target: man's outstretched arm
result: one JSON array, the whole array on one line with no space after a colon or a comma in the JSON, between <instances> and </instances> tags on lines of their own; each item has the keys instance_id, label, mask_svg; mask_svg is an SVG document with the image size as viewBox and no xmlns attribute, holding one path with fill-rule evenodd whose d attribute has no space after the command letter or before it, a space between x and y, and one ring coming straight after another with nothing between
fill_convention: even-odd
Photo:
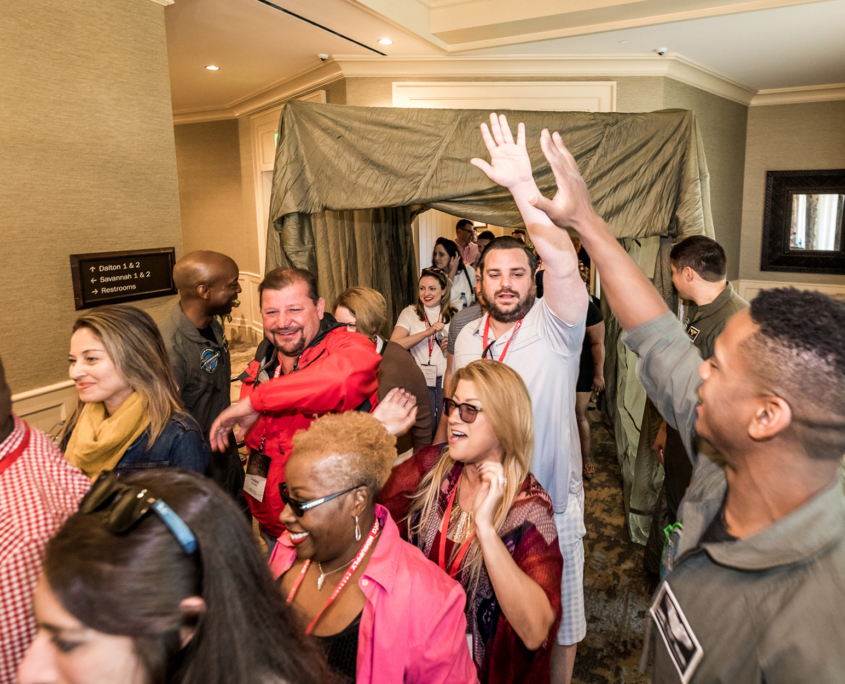
<instances>
[{"instance_id":1,"label":"man's outstretched arm","mask_svg":"<svg viewBox=\"0 0 845 684\"><path fill-rule=\"evenodd\" d=\"M564 145L557 131L551 137L546 129L541 135L541 146L554 174L558 188L555 198L548 200L538 191L528 198L528 202L534 207L543 211L558 228L570 228L577 232L585 249L599 271L603 291L622 328L628 330L666 313L668 309L662 297L641 270L612 235L603 219L593 209L586 184L581 176L574 158Z\"/></svg>"},{"instance_id":2,"label":"man's outstretched arm","mask_svg":"<svg viewBox=\"0 0 845 684\"><path fill-rule=\"evenodd\" d=\"M540 194L533 177L530 159L526 149L524 124L518 124L518 136L515 142L505 116L493 113L490 117L491 124L489 130L486 124L481 125L482 136L490 154L490 163L480 159L472 159L471 163L481 169L493 181L510 190L524 221L530 237L546 267L544 279L544 298L554 314L568 325L574 325L583 319L587 308L588 296L579 272L577 255L567 232L558 228L547 215L529 202L529 198Z\"/></svg>"}]
</instances>

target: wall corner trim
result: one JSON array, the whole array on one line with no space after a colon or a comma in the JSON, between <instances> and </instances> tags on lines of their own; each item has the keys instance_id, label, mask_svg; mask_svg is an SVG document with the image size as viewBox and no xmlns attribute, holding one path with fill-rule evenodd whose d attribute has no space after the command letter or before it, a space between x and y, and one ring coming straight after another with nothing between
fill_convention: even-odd
<instances>
[{"instance_id":1,"label":"wall corner trim","mask_svg":"<svg viewBox=\"0 0 845 684\"><path fill-rule=\"evenodd\" d=\"M752 99L750 106L763 106L845 100L845 83L839 84L818 85L792 88L761 90Z\"/></svg>"}]
</instances>

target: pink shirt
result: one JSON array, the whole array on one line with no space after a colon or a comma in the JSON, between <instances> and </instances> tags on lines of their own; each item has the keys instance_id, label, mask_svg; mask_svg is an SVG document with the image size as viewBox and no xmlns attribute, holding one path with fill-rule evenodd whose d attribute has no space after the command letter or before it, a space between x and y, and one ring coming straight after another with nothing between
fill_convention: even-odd
<instances>
[{"instance_id":1,"label":"pink shirt","mask_svg":"<svg viewBox=\"0 0 845 684\"><path fill-rule=\"evenodd\" d=\"M358 583L367 600L361 618L359 631L356 684L475 684L478 680L466 641L465 594L460 585L427 559L420 550L401 539L396 525L385 508L377 504L376 515L383 529L365 570ZM277 579L292 566L297 555L286 530L278 541L270 560L271 571Z\"/></svg>"},{"instance_id":2,"label":"pink shirt","mask_svg":"<svg viewBox=\"0 0 845 684\"><path fill-rule=\"evenodd\" d=\"M469 242L466 247L462 247L460 243L456 243L466 266L470 268L479 256L479 248L474 242Z\"/></svg>"}]
</instances>

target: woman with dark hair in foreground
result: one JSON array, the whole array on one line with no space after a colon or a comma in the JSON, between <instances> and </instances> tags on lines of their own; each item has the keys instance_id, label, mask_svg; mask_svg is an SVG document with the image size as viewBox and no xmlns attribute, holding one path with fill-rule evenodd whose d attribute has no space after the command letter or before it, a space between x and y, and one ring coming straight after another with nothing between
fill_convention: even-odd
<instances>
[{"instance_id":1,"label":"woman with dark hair in foreground","mask_svg":"<svg viewBox=\"0 0 845 684\"><path fill-rule=\"evenodd\" d=\"M161 470L118 478L111 472L104 472L56 536L47 544L43 570L34 598L38 632L18 670L20 684L72 683L77 684L320 684L329 680L320 657L293 624L285 605L279 600L267 566L238 507L215 483L191 471Z\"/></svg>"}]
</instances>

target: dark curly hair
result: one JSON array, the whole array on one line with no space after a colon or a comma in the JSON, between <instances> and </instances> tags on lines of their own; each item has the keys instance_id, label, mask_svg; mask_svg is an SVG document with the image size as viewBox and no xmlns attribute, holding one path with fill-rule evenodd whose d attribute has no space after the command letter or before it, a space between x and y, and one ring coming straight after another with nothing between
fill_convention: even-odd
<instances>
[{"instance_id":1,"label":"dark curly hair","mask_svg":"<svg viewBox=\"0 0 845 684\"><path fill-rule=\"evenodd\" d=\"M752 371L767 389L788 402L793 414L793 423L809 456L821 459L837 459L845 455L845 304L819 292L797 290L793 288L763 290L750 304L750 316L759 329L742 344Z\"/></svg>"}]
</instances>

